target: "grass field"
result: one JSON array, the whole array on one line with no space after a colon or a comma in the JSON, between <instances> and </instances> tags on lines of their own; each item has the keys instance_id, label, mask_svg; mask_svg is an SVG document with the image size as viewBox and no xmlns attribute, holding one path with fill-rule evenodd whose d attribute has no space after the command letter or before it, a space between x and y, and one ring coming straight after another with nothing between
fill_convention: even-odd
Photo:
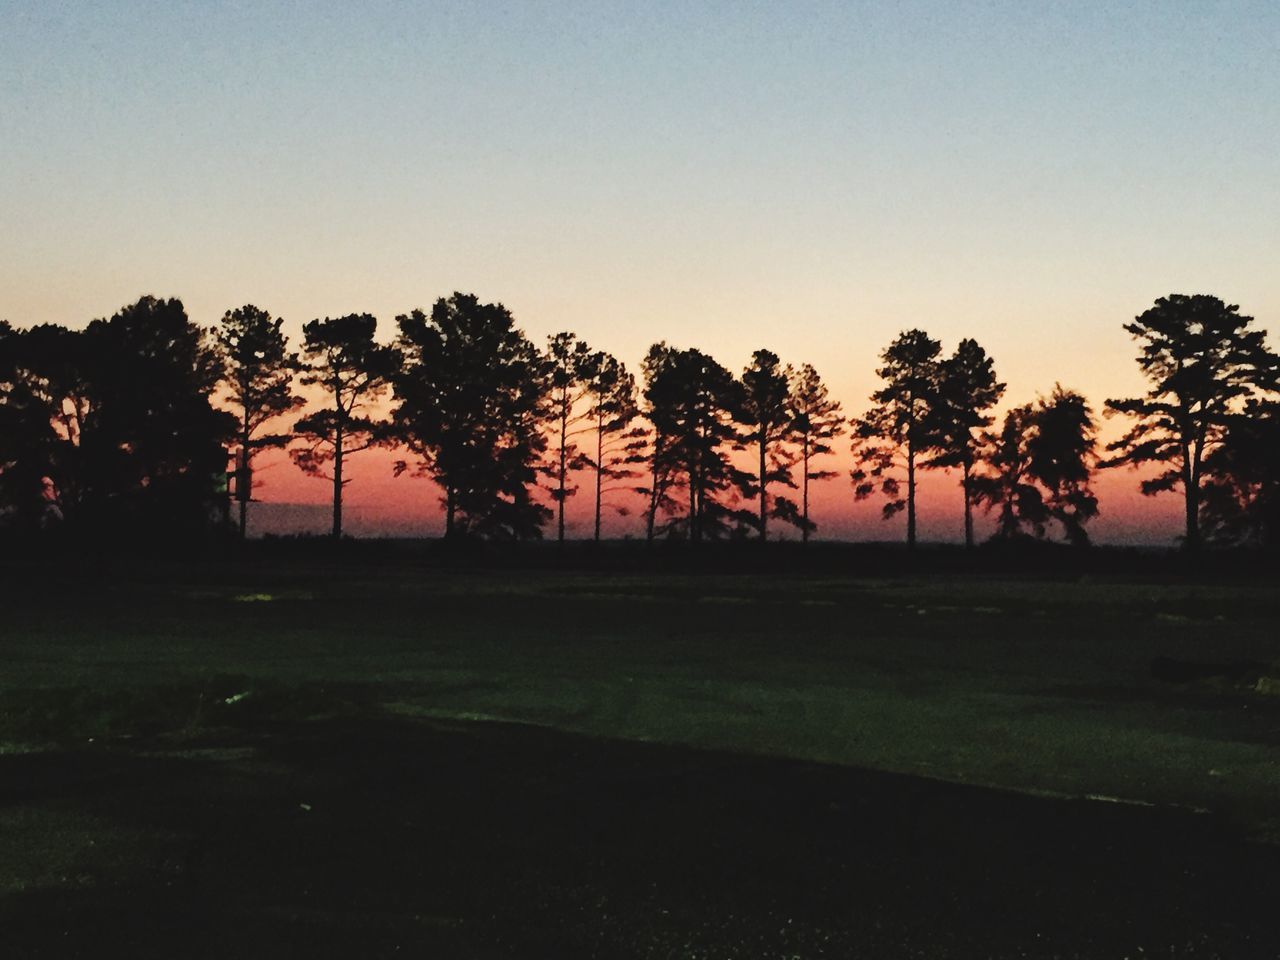
<instances>
[{"instance_id":1,"label":"grass field","mask_svg":"<svg viewBox=\"0 0 1280 960\"><path fill-rule=\"evenodd\" d=\"M1141 875L1161 856L1176 856L1184 835L1238 838L1198 855L1197 863L1249 861L1252 892L1278 890L1273 845L1280 837L1280 697L1265 694L1279 654L1280 593L1269 587L958 578L867 580L748 576L601 575L326 566L175 568L146 578L59 584L51 577L8 584L0 648L0 783L0 894L11 919L52 910L111 915L112 893L192 875L180 809L197 798L167 764L198 764L210 795L279 804L290 775L305 784L327 748L351 756L353 731L366 731L366 751L403 770L405 744L422 740L451 765L450 790L504 780L493 789L543 802L562 752L602 751L595 766L668 771L727 770L702 790L719 796L731 782L745 822L775 808L804 822L793 797L778 806L779 783L823 777L897 807L892 795L957 797L957 823L1012 856L989 811L1015 810L1019 831L1065 810L1076 832L1143 836ZM582 945L541 954L527 922L520 937L477 937L449 947L458 930L442 920L427 938L447 955L534 956L814 956L1004 956L971 931L954 944L936 930L910 949L845 953L812 937L752 950L710 937L705 955L668 944L698 926L662 931L645 921L646 950ZM1112 956L1081 945L1035 953L1033 932L1010 920L1007 956ZM749 833L761 850L805 848L793 822L771 837L753 820ZM371 944L404 918L389 906L375 936L367 909L342 930ZM117 822L125 797L169 811L143 825ZM1099 890L1106 868L1094 859L1091 870L1044 867ZM910 945L905 914L881 903L878 915L897 917L882 936ZM548 862L548 846L503 867L506 878ZM1218 956L1193 940L1194 928L1162 955ZM1223 956L1268 956L1267 929ZM963 837L931 838L952 859L976 856ZM668 802L662 836L680 836L684 806ZM374 792L401 813L401 790L374 774ZM576 768L566 776L599 805L599 783ZM27 922L20 945L41 956L42 934ZM914 848L901 859L921 870L929 852ZM708 816L704 799L685 807L692 823ZM1172 680L1152 676L1156 659L1175 665ZM264 834L292 829L291 820L257 824ZM523 889L565 888L530 874ZM618 811L635 818L635 798L618 795ZM555 839L559 829L546 819L530 831ZM910 778L847 782L879 772ZM449 916L491 909L468 901ZM1234 915L1227 926L1238 936L1250 923ZM481 744L497 754L464 762ZM877 850L882 865L895 860L891 846ZM1200 895L1191 886L1160 901ZM943 872L974 868L934 863Z\"/></svg>"}]
</instances>

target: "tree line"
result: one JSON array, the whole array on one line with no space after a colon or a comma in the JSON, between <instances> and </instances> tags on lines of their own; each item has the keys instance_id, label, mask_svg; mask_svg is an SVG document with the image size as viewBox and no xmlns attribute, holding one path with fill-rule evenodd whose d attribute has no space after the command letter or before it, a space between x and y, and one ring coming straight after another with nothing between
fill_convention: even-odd
<instances>
[{"instance_id":1,"label":"tree line","mask_svg":"<svg viewBox=\"0 0 1280 960\"><path fill-rule=\"evenodd\" d=\"M993 514L997 539L1040 538L1085 545L1099 505L1091 485L1098 470L1127 464L1157 468L1140 486L1145 495L1178 490L1186 503L1184 546L1194 551L1204 542L1275 544L1280 533L1280 363L1252 319L1214 296L1169 295L1127 324L1149 387L1141 397L1107 400L1104 414L1129 417L1130 428L1100 450L1096 414L1082 394L1056 384L1048 394L993 414L1006 394L992 359L977 341L965 338L949 353L922 329L905 330L880 353L879 386L862 413L847 416L812 364L791 365L762 348L737 375L700 350L655 342L640 362L639 379L620 360L565 331L534 344L503 305L459 293L395 318L395 338L380 342L376 317L361 313L309 321L293 349L278 318L251 304L227 312L213 331L195 325L179 300L146 297L77 331L49 324L20 329L0 321L0 524L12 532L64 530L83 536L190 537L221 527L247 531L256 459L264 450L284 448L300 469L332 486L332 536L341 537L350 458L376 446L400 451L393 470L432 479L441 492L446 538L519 539L566 535L566 504L584 491L591 497L592 538L600 540L603 514L642 504L637 530L647 539L769 538L783 524L806 542L819 526L811 511L811 486L840 476L835 455L847 449L854 498L882 500L884 518L905 514L907 544L917 544L916 489L922 470L953 470L959 481L965 544L974 546L974 510Z\"/></svg>"}]
</instances>

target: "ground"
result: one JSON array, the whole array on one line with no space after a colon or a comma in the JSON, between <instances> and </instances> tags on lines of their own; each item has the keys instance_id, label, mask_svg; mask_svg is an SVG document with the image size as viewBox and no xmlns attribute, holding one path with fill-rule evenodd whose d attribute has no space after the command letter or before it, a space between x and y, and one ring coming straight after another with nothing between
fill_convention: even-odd
<instances>
[{"instance_id":1,"label":"ground","mask_svg":"<svg viewBox=\"0 0 1280 960\"><path fill-rule=\"evenodd\" d=\"M1269 586L958 577L881 580L797 576L598 575L295 563L174 567L142 576L9 576L0 656L0 946L5 956L873 957L1280 957L1280 762L1280 698L1264 694L1277 659L1280 594Z\"/></svg>"}]
</instances>

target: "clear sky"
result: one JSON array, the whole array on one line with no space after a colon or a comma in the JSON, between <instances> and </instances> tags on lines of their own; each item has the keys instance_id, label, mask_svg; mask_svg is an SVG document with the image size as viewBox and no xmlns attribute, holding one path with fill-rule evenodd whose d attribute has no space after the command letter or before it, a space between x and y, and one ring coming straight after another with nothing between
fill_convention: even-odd
<instances>
[{"instance_id":1,"label":"clear sky","mask_svg":"<svg viewBox=\"0 0 1280 960\"><path fill-rule=\"evenodd\" d=\"M1100 401L1141 387L1122 323L1167 292L1214 293L1280 329L1280 3L1260 2L1068 3L518 3L0 2L0 318L81 325L146 293L181 296L195 320L209 325L230 307L251 301L287 318L292 331L310 317L369 310L384 320L457 289L507 303L531 337L569 328L633 365L655 338L703 348L736 370L757 346L818 366L847 407L860 409L873 384L875 353L903 327L922 326L946 344L974 335L993 353L1014 402L1064 383Z\"/></svg>"}]
</instances>

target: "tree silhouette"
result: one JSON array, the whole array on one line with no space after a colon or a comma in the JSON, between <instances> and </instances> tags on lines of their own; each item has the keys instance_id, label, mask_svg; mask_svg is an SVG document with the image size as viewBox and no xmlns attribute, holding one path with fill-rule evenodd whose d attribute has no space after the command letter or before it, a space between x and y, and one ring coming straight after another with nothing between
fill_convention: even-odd
<instances>
[{"instance_id":1,"label":"tree silhouette","mask_svg":"<svg viewBox=\"0 0 1280 960\"><path fill-rule=\"evenodd\" d=\"M1229 419L1221 443L1205 457L1201 521L1209 540L1217 543L1272 547L1280 543L1280 401L1254 399L1249 402L1245 410Z\"/></svg>"},{"instance_id":2,"label":"tree silhouette","mask_svg":"<svg viewBox=\"0 0 1280 960\"><path fill-rule=\"evenodd\" d=\"M536 538L552 512L531 496L548 442L541 429L548 417L549 378L545 358L515 325L511 314L502 304L481 304L475 295L458 293L436 301L429 316L418 310L398 317L399 343L406 362L395 378L396 419L401 439L418 459L417 472L429 476L443 489L447 538L468 535L504 538Z\"/></svg>"},{"instance_id":3,"label":"tree silhouette","mask_svg":"<svg viewBox=\"0 0 1280 960\"><path fill-rule=\"evenodd\" d=\"M323 389L326 406L296 421L293 432L306 444L289 451L294 461L306 474L328 480L332 483L332 538L342 538L344 486L351 481L344 475L348 457L388 441L388 423L370 417L367 410L384 395L400 360L395 348L375 342L377 319L370 314L351 314L337 317L312 320L303 326L302 370L301 383Z\"/></svg>"},{"instance_id":4,"label":"tree silhouette","mask_svg":"<svg viewBox=\"0 0 1280 960\"><path fill-rule=\"evenodd\" d=\"M1057 384L1051 396L1007 411L999 434L984 433L978 469L971 478L974 501L988 510L998 509L995 538L1010 539L1027 535L1025 527L1038 538L1045 538L1050 522L1057 520L1067 541L1082 546L1089 543L1085 525L1098 514L1098 503L1089 485L1096 456L1095 421L1084 397Z\"/></svg>"},{"instance_id":5,"label":"tree silhouette","mask_svg":"<svg viewBox=\"0 0 1280 960\"><path fill-rule=\"evenodd\" d=\"M30 401L28 426L47 440L47 444L29 453L47 470L44 489L48 510L62 523L74 529L84 518L84 508L94 487L81 443L93 404L89 380L91 361L86 331L72 331L59 325L43 324L21 332L16 342L20 382ZM45 425L52 428L52 438L44 432ZM27 435L34 441L36 433ZM40 518L45 518L43 505Z\"/></svg>"},{"instance_id":6,"label":"tree silhouette","mask_svg":"<svg viewBox=\"0 0 1280 960\"><path fill-rule=\"evenodd\" d=\"M974 339L963 339L954 354L942 361L939 367L937 403L935 407L937 446L923 465L933 468L960 468L964 507L965 547L972 548L974 542L972 511L973 496L972 473L981 445L981 431L990 426L994 419L986 412L995 405L1003 394L1005 385L996 379L992 360Z\"/></svg>"},{"instance_id":7,"label":"tree silhouette","mask_svg":"<svg viewBox=\"0 0 1280 960\"><path fill-rule=\"evenodd\" d=\"M643 394L645 404L643 414L652 426L647 459L649 474L649 485L634 490L646 498L646 541L651 543L661 530L657 522L658 513L673 515L678 509L673 494L678 485L678 462L674 452L678 427L678 373L674 368L679 351L662 341L651 346L642 361L641 369L645 384ZM673 524L668 524L664 529L671 530Z\"/></svg>"},{"instance_id":8,"label":"tree silhouette","mask_svg":"<svg viewBox=\"0 0 1280 960\"><path fill-rule=\"evenodd\" d=\"M669 492L677 482L682 485L687 495L687 511L683 520L686 537L693 542L727 533L731 521L744 519L730 506L734 492L750 480L733 466L728 452L739 439L734 423L741 406L741 387L731 374L715 360L695 349L678 350L661 343L652 346L644 362L646 412L655 430L651 458L652 485L649 512L650 539L655 527L654 518L659 508L675 506Z\"/></svg>"},{"instance_id":9,"label":"tree silhouette","mask_svg":"<svg viewBox=\"0 0 1280 960\"><path fill-rule=\"evenodd\" d=\"M757 530L761 541L767 540L767 521L769 514L802 527L800 513L793 501L783 497L770 497L769 485L777 484L796 489L790 473L796 459L786 447L793 436L794 424L788 406L792 368L782 368L779 357L769 350L756 350L741 377L741 400L739 417L746 430L743 439L753 448L757 469L753 482L744 487L746 494L758 500Z\"/></svg>"},{"instance_id":10,"label":"tree silhouette","mask_svg":"<svg viewBox=\"0 0 1280 960\"><path fill-rule=\"evenodd\" d=\"M885 384L870 397L874 405L864 416L853 423L853 449L856 467L851 474L855 488L855 499L862 500L878 492L888 499L882 510L884 518L889 519L905 509L907 514L907 545L913 550L916 543L916 475L918 459L937 446L939 440L936 419L940 373L939 355L942 346L920 329L915 329L901 333L881 355L884 366L876 371ZM905 496L902 490L902 474L907 482Z\"/></svg>"},{"instance_id":11,"label":"tree silhouette","mask_svg":"<svg viewBox=\"0 0 1280 960\"><path fill-rule=\"evenodd\" d=\"M222 358L210 335L190 321L180 300L146 296L109 318L92 321L84 332L84 358L90 401L80 448L88 453L88 480L93 490L95 521L113 535L128 531L169 538L203 530L225 510L226 446L234 420L209 402L223 373Z\"/></svg>"},{"instance_id":12,"label":"tree silhouette","mask_svg":"<svg viewBox=\"0 0 1280 960\"><path fill-rule=\"evenodd\" d=\"M49 507L48 492L57 437L53 427L54 408L40 388L40 376L33 366L30 354L31 337L29 332L16 330L6 321L0 320L0 525L30 530L40 528Z\"/></svg>"},{"instance_id":13,"label":"tree silhouette","mask_svg":"<svg viewBox=\"0 0 1280 960\"><path fill-rule=\"evenodd\" d=\"M253 479L252 464L256 453L264 449L285 447L292 437L287 433L261 434L260 430L269 422L304 405L304 399L293 392L293 378L299 367L298 355L289 351L281 328L283 321L251 304L224 313L217 337L227 363L226 385L237 420L235 494L239 509L239 532L242 539L247 533L247 508L252 496Z\"/></svg>"},{"instance_id":14,"label":"tree silhouette","mask_svg":"<svg viewBox=\"0 0 1280 960\"><path fill-rule=\"evenodd\" d=\"M1137 420L1124 436L1106 447L1117 454L1103 466L1158 464L1165 469L1141 483L1142 494L1151 496L1180 487L1184 495L1185 519L1184 548L1194 552L1200 547L1199 516L1206 458L1222 441L1228 422L1256 392L1276 386L1276 358L1265 348L1265 331L1248 329L1254 320L1214 296L1170 294L1124 327L1141 346L1137 361L1151 388L1141 397L1106 401L1106 412L1129 415Z\"/></svg>"},{"instance_id":15,"label":"tree silhouette","mask_svg":"<svg viewBox=\"0 0 1280 960\"><path fill-rule=\"evenodd\" d=\"M1085 546L1090 542L1084 525L1098 514L1098 502L1090 487L1091 474L1096 460L1096 425L1091 409L1082 395L1056 385L1049 399L1040 398L1036 407L1033 433L1029 441L1030 473L1045 491L1044 500L1049 516L1060 524L1067 540L1076 545Z\"/></svg>"},{"instance_id":16,"label":"tree silhouette","mask_svg":"<svg viewBox=\"0 0 1280 960\"><path fill-rule=\"evenodd\" d=\"M798 461L801 467L801 510L798 525L805 543L817 525L810 519L809 504L809 487L811 481L821 481L837 476L837 471L812 469L812 462L815 457L831 453L833 449L829 443L843 432L845 422L840 403L830 397L828 389L813 366L806 363L799 370L791 372L788 403L794 441L799 444L800 449Z\"/></svg>"},{"instance_id":17,"label":"tree silhouette","mask_svg":"<svg viewBox=\"0 0 1280 960\"><path fill-rule=\"evenodd\" d=\"M999 433L985 433L978 472L973 475L971 481L975 502L988 511L998 510L994 538L1008 540L1024 535L1023 526L1028 526L1041 538L1044 534L1049 515L1042 494L1031 471L1030 441L1034 431L1035 411L1033 405L1027 404L1012 408L1006 412Z\"/></svg>"},{"instance_id":18,"label":"tree silhouette","mask_svg":"<svg viewBox=\"0 0 1280 960\"><path fill-rule=\"evenodd\" d=\"M586 384L588 408L587 415L594 438L594 455L586 455L586 465L594 471L594 525L593 538L597 543L601 537L602 506L610 492L625 488L625 482L639 476L632 466L644 462L647 430L634 424L639 415L635 380L622 363L608 353L598 353ZM625 515L626 507L618 505L614 508Z\"/></svg>"},{"instance_id":19,"label":"tree silhouette","mask_svg":"<svg viewBox=\"0 0 1280 960\"><path fill-rule=\"evenodd\" d=\"M553 431L549 469L555 483L551 493L557 511L557 542L563 543L565 536L565 500L577 492L577 488L568 484L569 474L590 465L590 460L581 453L575 439L582 431L582 423L592 415L580 405L589 393L588 385L596 367L601 361L601 355L592 352L587 344L568 331L548 336L545 353L549 392L549 420Z\"/></svg>"}]
</instances>

